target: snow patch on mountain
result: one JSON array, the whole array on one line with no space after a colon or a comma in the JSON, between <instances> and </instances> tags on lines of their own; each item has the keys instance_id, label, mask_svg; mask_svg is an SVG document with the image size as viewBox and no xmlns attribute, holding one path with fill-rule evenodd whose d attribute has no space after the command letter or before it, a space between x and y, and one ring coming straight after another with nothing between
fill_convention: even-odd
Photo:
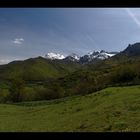
<instances>
[{"instance_id":1,"label":"snow patch on mountain","mask_svg":"<svg viewBox=\"0 0 140 140\"><path fill-rule=\"evenodd\" d=\"M47 53L45 56L45 58L54 60L55 59L64 59L65 58L64 55L62 55L58 53L54 53L50 52L51 53Z\"/></svg>"},{"instance_id":2,"label":"snow patch on mountain","mask_svg":"<svg viewBox=\"0 0 140 140\"><path fill-rule=\"evenodd\" d=\"M53 53L51 52L46 55L45 54L45 58L53 60L56 59L63 59L69 61L74 61L82 63L86 63L91 61L94 60L101 60L108 59L108 58L113 56L117 54L117 52L107 52L103 50L99 51L96 51L90 52L83 56L81 56L81 57L74 53L71 54L65 57L65 56L58 53Z\"/></svg>"},{"instance_id":3,"label":"snow patch on mountain","mask_svg":"<svg viewBox=\"0 0 140 140\"><path fill-rule=\"evenodd\" d=\"M92 54L91 51L88 55L90 59L90 60L95 59L102 59L100 60L106 59L115 55L117 53L110 53L103 50L99 51L94 51Z\"/></svg>"},{"instance_id":4,"label":"snow patch on mountain","mask_svg":"<svg viewBox=\"0 0 140 140\"><path fill-rule=\"evenodd\" d=\"M77 54L73 53L70 55L69 56L77 60L81 59L80 58Z\"/></svg>"}]
</instances>

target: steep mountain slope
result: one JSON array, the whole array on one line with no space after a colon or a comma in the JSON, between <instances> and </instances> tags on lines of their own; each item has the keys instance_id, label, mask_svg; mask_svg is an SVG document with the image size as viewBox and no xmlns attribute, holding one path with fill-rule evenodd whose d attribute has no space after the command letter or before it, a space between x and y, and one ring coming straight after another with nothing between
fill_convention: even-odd
<instances>
[{"instance_id":1,"label":"steep mountain slope","mask_svg":"<svg viewBox=\"0 0 140 140\"><path fill-rule=\"evenodd\" d=\"M136 43L131 45L130 43L128 46L125 50L120 53L120 54L125 55L130 57L135 56L140 56L140 43Z\"/></svg>"},{"instance_id":2,"label":"steep mountain slope","mask_svg":"<svg viewBox=\"0 0 140 140\"><path fill-rule=\"evenodd\" d=\"M140 43L136 43L131 45L129 44L127 48L122 51L109 59L111 60L115 60L115 59L119 61L119 62L122 61L123 62L128 60L132 60L136 61L139 60L140 56Z\"/></svg>"}]
</instances>

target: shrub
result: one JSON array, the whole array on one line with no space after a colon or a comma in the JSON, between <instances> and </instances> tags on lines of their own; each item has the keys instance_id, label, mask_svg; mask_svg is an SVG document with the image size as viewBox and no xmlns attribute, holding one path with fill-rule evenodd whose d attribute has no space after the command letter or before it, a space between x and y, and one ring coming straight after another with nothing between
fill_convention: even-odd
<instances>
[{"instance_id":1,"label":"shrub","mask_svg":"<svg viewBox=\"0 0 140 140\"><path fill-rule=\"evenodd\" d=\"M8 89L0 89L0 103L6 103L8 101L9 93Z\"/></svg>"},{"instance_id":2,"label":"shrub","mask_svg":"<svg viewBox=\"0 0 140 140\"><path fill-rule=\"evenodd\" d=\"M12 80L11 83L9 90L10 94L9 96L9 100L13 102L18 102L22 101L21 94L23 94L24 84L25 84L23 80L19 78L16 78Z\"/></svg>"}]
</instances>

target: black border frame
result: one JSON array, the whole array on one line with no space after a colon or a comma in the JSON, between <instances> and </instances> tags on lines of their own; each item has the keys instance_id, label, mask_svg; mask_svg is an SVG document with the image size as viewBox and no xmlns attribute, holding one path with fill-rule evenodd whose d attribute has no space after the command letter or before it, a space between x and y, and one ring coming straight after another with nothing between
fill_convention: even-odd
<instances>
[{"instance_id":1,"label":"black border frame","mask_svg":"<svg viewBox=\"0 0 140 140\"><path fill-rule=\"evenodd\" d=\"M131 0L68 0L70 1L66 0L1 0L0 3L0 8L43 8L47 7L52 8L83 8L87 7L92 8L109 8L128 7L140 7L140 1ZM116 132L111 133L99 132L95 132L87 133L89 132L79 133L70 133L66 132L62 133L50 132L36 132L32 133L28 132L16 132L12 133L6 132L0 132L0 134L4 139L9 138L11 139L14 135L14 138L20 139L21 138L37 138L41 139L41 137L51 139L59 139L57 138L71 139L75 138L75 139L79 138L88 139L86 138L91 137L94 139L99 138L108 139L108 138L112 139L117 138L115 139L122 138L130 138L135 139L140 134L139 132L137 133L132 132L128 133L120 133Z\"/></svg>"},{"instance_id":2,"label":"black border frame","mask_svg":"<svg viewBox=\"0 0 140 140\"><path fill-rule=\"evenodd\" d=\"M16 8L22 7L20 8L33 7L38 8L45 7L43 8L48 7L53 8L58 7L62 8L67 7L74 8L78 7L80 8L89 7L93 8L92 7L98 8L96 7L140 7L140 1L138 0L1 0L0 3L0 8L7 8L9 7L14 8L18 7Z\"/></svg>"}]
</instances>

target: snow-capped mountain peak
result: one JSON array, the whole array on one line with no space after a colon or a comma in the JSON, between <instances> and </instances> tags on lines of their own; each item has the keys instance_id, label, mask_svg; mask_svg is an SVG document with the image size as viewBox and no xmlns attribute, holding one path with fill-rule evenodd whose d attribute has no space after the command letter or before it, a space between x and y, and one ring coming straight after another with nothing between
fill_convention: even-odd
<instances>
[{"instance_id":1,"label":"snow-capped mountain peak","mask_svg":"<svg viewBox=\"0 0 140 140\"><path fill-rule=\"evenodd\" d=\"M73 53L70 55L68 56L70 56L77 60L81 59L80 58L77 54Z\"/></svg>"},{"instance_id":2,"label":"snow-capped mountain peak","mask_svg":"<svg viewBox=\"0 0 140 140\"><path fill-rule=\"evenodd\" d=\"M69 55L65 58L65 60L72 61L79 61L80 59L80 58L77 54L73 53Z\"/></svg>"},{"instance_id":3,"label":"snow-capped mountain peak","mask_svg":"<svg viewBox=\"0 0 140 140\"><path fill-rule=\"evenodd\" d=\"M74 53L71 54L65 57L65 56L58 53L52 53L52 52L47 54L46 56L45 54L45 58L53 60L56 59L63 59L67 61L73 61L83 63L81 64L85 63L95 60L103 60L111 57L117 54L117 52L107 52L103 50L99 51L96 51L90 52L83 56L81 56L81 57Z\"/></svg>"},{"instance_id":4,"label":"snow-capped mountain peak","mask_svg":"<svg viewBox=\"0 0 140 140\"><path fill-rule=\"evenodd\" d=\"M81 63L85 63L89 62L93 60L103 60L113 56L117 53L113 52L115 53L111 52L107 52L103 50L99 51L95 51L91 52L86 55L82 56L80 59Z\"/></svg>"},{"instance_id":5,"label":"snow-capped mountain peak","mask_svg":"<svg viewBox=\"0 0 140 140\"><path fill-rule=\"evenodd\" d=\"M95 57L102 60L105 59L106 59L115 55L115 53L105 52L107 51L101 50L100 53Z\"/></svg>"},{"instance_id":6,"label":"snow-capped mountain peak","mask_svg":"<svg viewBox=\"0 0 140 140\"><path fill-rule=\"evenodd\" d=\"M62 55L58 53L54 53L50 52L51 53L47 53L45 56L45 58L54 60L55 59L64 59L65 58L64 55Z\"/></svg>"}]
</instances>

